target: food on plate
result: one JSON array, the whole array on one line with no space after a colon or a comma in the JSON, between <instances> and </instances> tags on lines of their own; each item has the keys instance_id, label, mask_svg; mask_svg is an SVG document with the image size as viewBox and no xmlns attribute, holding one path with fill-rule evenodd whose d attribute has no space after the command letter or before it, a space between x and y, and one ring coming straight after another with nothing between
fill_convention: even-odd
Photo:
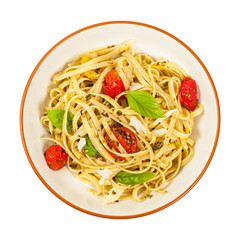
<instances>
[{"instance_id":1,"label":"food on plate","mask_svg":"<svg viewBox=\"0 0 240 240\"><path fill-rule=\"evenodd\" d=\"M105 79L103 83L103 89L104 93L114 99L115 99L116 96L125 91L125 88L123 83L116 69L111 69L106 75Z\"/></svg>"},{"instance_id":2,"label":"food on plate","mask_svg":"<svg viewBox=\"0 0 240 240\"><path fill-rule=\"evenodd\" d=\"M135 153L137 149L137 140L135 135L132 131L125 127L116 127L111 129L116 138L116 141L112 140L106 132L105 137L105 139L107 144L110 148L115 150L115 151L120 153L119 148L118 150L119 145L121 145L127 153ZM118 156L111 152L109 152L110 155L116 159L122 160L125 159L119 156Z\"/></svg>"},{"instance_id":3,"label":"food on plate","mask_svg":"<svg viewBox=\"0 0 240 240\"><path fill-rule=\"evenodd\" d=\"M55 171L59 170L64 167L67 162L68 158L68 156L65 152L61 146L57 145L52 145L46 150L44 154L46 162L50 169L51 169Z\"/></svg>"},{"instance_id":4,"label":"food on plate","mask_svg":"<svg viewBox=\"0 0 240 240\"><path fill-rule=\"evenodd\" d=\"M53 76L54 87L49 90L49 100L41 120L43 125L52 136L41 139L53 141L54 145L47 149L45 155L48 166L54 170L60 169L66 164L68 168L77 178L85 180L93 186L89 191L95 195L102 196L104 205L127 199L142 201L152 196L157 192L167 193L166 183L173 180L184 166L194 157L194 140L190 138L194 123L194 118L203 112L203 107L199 102L199 92L196 81L191 78L180 66L163 58L156 60L146 53L135 53L130 40L121 44L104 47L89 51L83 54L70 63L62 70Z\"/></svg>"},{"instance_id":5,"label":"food on plate","mask_svg":"<svg viewBox=\"0 0 240 240\"><path fill-rule=\"evenodd\" d=\"M182 82L180 87L179 96L181 105L190 111L194 111L196 108L198 104L199 89L198 88L195 80L191 79L192 78L185 77Z\"/></svg>"}]
</instances>

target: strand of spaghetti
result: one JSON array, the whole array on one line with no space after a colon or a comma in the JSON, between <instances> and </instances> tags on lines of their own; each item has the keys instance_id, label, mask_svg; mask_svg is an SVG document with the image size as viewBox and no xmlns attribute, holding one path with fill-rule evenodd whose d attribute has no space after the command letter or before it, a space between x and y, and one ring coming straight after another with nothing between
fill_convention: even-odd
<instances>
[{"instance_id":1,"label":"strand of spaghetti","mask_svg":"<svg viewBox=\"0 0 240 240\"><path fill-rule=\"evenodd\" d=\"M177 84L175 80L177 78L175 77L171 78L170 79L168 85L168 87L171 99L174 105L174 107L177 107L177 97L178 89L179 89L178 82ZM177 86L178 87L174 88L174 83L176 83ZM176 91L175 93L175 88L176 90Z\"/></svg>"},{"instance_id":2,"label":"strand of spaghetti","mask_svg":"<svg viewBox=\"0 0 240 240\"><path fill-rule=\"evenodd\" d=\"M93 95L98 96L104 99L110 103L114 108L122 108L116 101L107 95L103 94L93 93L90 94Z\"/></svg>"},{"instance_id":3,"label":"strand of spaghetti","mask_svg":"<svg viewBox=\"0 0 240 240\"><path fill-rule=\"evenodd\" d=\"M189 147L188 150L189 151L188 155L184 158L182 159L181 163L181 167L185 166L186 164L190 162L193 157L194 153L194 149L191 147Z\"/></svg>"},{"instance_id":4,"label":"strand of spaghetti","mask_svg":"<svg viewBox=\"0 0 240 240\"><path fill-rule=\"evenodd\" d=\"M133 199L139 202L141 202L149 195L151 191L143 186L141 185L138 186L133 189L132 195ZM139 198L138 194L140 195L139 193L140 189L143 189L141 188L145 188L145 190L142 194L141 192L141 196Z\"/></svg>"},{"instance_id":5,"label":"strand of spaghetti","mask_svg":"<svg viewBox=\"0 0 240 240\"><path fill-rule=\"evenodd\" d=\"M202 105L200 104L199 103L197 109L192 112L191 111L190 118L193 118L203 113L204 110Z\"/></svg>"},{"instance_id":6,"label":"strand of spaghetti","mask_svg":"<svg viewBox=\"0 0 240 240\"><path fill-rule=\"evenodd\" d=\"M129 81L125 75L125 73L123 71L123 60L125 60L125 58L124 57L120 57L117 61L116 59L116 69L124 85L125 89L129 89L130 82Z\"/></svg>"},{"instance_id":7,"label":"strand of spaghetti","mask_svg":"<svg viewBox=\"0 0 240 240\"><path fill-rule=\"evenodd\" d=\"M120 44L116 45L105 46L103 47L93 49L87 52L86 54L99 53L101 55L103 55L111 51L120 47L121 46L122 46L126 49L130 48L131 47L131 43L135 40L132 39L128 39L130 40L127 40Z\"/></svg>"},{"instance_id":8,"label":"strand of spaghetti","mask_svg":"<svg viewBox=\"0 0 240 240\"><path fill-rule=\"evenodd\" d=\"M88 61L88 62L78 65L74 65L69 67L65 69L64 73L68 72L74 69L79 69L83 68L87 66L89 66L103 62L114 57L120 53L120 52L125 50L129 47L126 47L128 46L124 47L120 49L116 49L104 55L94 58L93 59Z\"/></svg>"},{"instance_id":9,"label":"strand of spaghetti","mask_svg":"<svg viewBox=\"0 0 240 240\"><path fill-rule=\"evenodd\" d=\"M69 77L74 76L75 76L84 72L100 68L110 66L112 65L112 62L110 61L106 62L103 62L92 65L90 65L84 66L75 70L70 71L62 74L55 77L54 76L53 82L56 83Z\"/></svg>"},{"instance_id":10,"label":"strand of spaghetti","mask_svg":"<svg viewBox=\"0 0 240 240\"><path fill-rule=\"evenodd\" d=\"M140 73L148 84L151 85L151 82L149 77L147 73L142 67L139 63L134 57L134 56L127 52L125 52L121 54L130 60L130 61L134 66Z\"/></svg>"},{"instance_id":11,"label":"strand of spaghetti","mask_svg":"<svg viewBox=\"0 0 240 240\"><path fill-rule=\"evenodd\" d=\"M151 81L151 85L153 90L152 92L152 96L155 97L156 93L156 84L153 77L151 70L151 65L149 65L147 69L148 73L148 75Z\"/></svg>"},{"instance_id":12,"label":"strand of spaghetti","mask_svg":"<svg viewBox=\"0 0 240 240\"><path fill-rule=\"evenodd\" d=\"M82 173L76 176L81 179L85 179L89 181L95 186L97 187L98 191L95 191L91 189L88 190L91 192L95 195L99 195L101 192L101 185L100 187L99 182L97 178L89 174L85 173Z\"/></svg>"},{"instance_id":13,"label":"strand of spaghetti","mask_svg":"<svg viewBox=\"0 0 240 240\"><path fill-rule=\"evenodd\" d=\"M85 128L88 133L88 135L93 145L97 150L100 154L100 155L104 156L104 158L112 163L115 163L115 159L110 155L102 145L98 139L96 135L89 125L87 120L85 115L84 117L83 115L82 120L82 122Z\"/></svg>"},{"instance_id":14,"label":"strand of spaghetti","mask_svg":"<svg viewBox=\"0 0 240 240\"><path fill-rule=\"evenodd\" d=\"M114 141L120 143L117 146L117 147L121 154L122 153L126 154L126 151L121 144L117 139L113 133L107 122L106 117L102 117L101 120L101 121L106 132L110 138L111 139Z\"/></svg>"},{"instance_id":15,"label":"strand of spaghetti","mask_svg":"<svg viewBox=\"0 0 240 240\"><path fill-rule=\"evenodd\" d=\"M134 74L135 74L137 79L140 83L140 84L144 86L144 87L151 88L150 84L144 80L144 79L140 72L136 67L137 66L133 65Z\"/></svg>"},{"instance_id":16,"label":"strand of spaghetti","mask_svg":"<svg viewBox=\"0 0 240 240\"><path fill-rule=\"evenodd\" d=\"M102 85L104 80L104 78L109 71L114 67L111 66L109 66L105 68L99 77L97 81L98 82L95 82L94 86L90 89L89 93L100 93L101 89L102 89Z\"/></svg>"},{"instance_id":17,"label":"strand of spaghetti","mask_svg":"<svg viewBox=\"0 0 240 240\"><path fill-rule=\"evenodd\" d=\"M165 63L165 68L166 66L169 70L169 68L173 71L174 71L176 75L179 79L183 80L183 78L187 76L187 74L183 68L182 68L178 65L172 62L169 62Z\"/></svg>"},{"instance_id":18,"label":"strand of spaghetti","mask_svg":"<svg viewBox=\"0 0 240 240\"><path fill-rule=\"evenodd\" d=\"M39 139L44 140L48 140L54 142L59 145L66 151L66 150L63 144L58 140L53 138L46 137L42 137Z\"/></svg>"},{"instance_id":19,"label":"strand of spaghetti","mask_svg":"<svg viewBox=\"0 0 240 240\"><path fill-rule=\"evenodd\" d=\"M172 118L169 125L168 129L168 133L166 134L163 146L159 152L155 155L155 159L159 159L164 153L169 142L171 134L172 134L173 128L175 124L177 118L178 112L179 111L175 111L172 116Z\"/></svg>"},{"instance_id":20,"label":"strand of spaghetti","mask_svg":"<svg viewBox=\"0 0 240 240\"><path fill-rule=\"evenodd\" d=\"M160 168L156 168L160 174L158 178L162 179L161 180L161 183L158 187L152 188L147 185L147 182L144 183L144 185L148 190L153 191L161 190L164 185L166 180L165 176L161 170Z\"/></svg>"},{"instance_id":21,"label":"strand of spaghetti","mask_svg":"<svg viewBox=\"0 0 240 240\"><path fill-rule=\"evenodd\" d=\"M172 169L174 169L174 173L168 177L167 176L166 181L169 181L176 177L176 176L178 173L180 169L181 165L181 157L182 153L180 152L178 155L178 159L177 166ZM166 176L168 173L169 172L166 172Z\"/></svg>"}]
</instances>

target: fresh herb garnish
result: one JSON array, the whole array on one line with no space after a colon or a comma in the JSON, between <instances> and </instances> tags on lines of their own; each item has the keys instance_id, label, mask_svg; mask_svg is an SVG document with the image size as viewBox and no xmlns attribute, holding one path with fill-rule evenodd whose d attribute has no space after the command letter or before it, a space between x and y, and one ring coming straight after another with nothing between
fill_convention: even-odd
<instances>
[{"instance_id":1,"label":"fresh herb garnish","mask_svg":"<svg viewBox=\"0 0 240 240\"><path fill-rule=\"evenodd\" d=\"M86 143L83 148L85 151L85 153L91 157L99 157L101 156L97 150L96 149L91 142L91 141L88 136L88 135L85 136L86 142Z\"/></svg>"},{"instance_id":2,"label":"fresh herb garnish","mask_svg":"<svg viewBox=\"0 0 240 240\"><path fill-rule=\"evenodd\" d=\"M160 106L152 95L147 92L141 91L136 91L132 92L128 92L127 94L127 98L129 106L138 113L143 116L155 119L165 117L165 116Z\"/></svg>"},{"instance_id":3,"label":"fresh herb garnish","mask_svg":"<svg viewBox=\"0 0 240 240\"><path fill-rule=\"evenodd\" d=\"M147 181L153 178L156 174L156 173L151 172L147 171L142 173L136 174L134 174L126 172L119 172L115 177L116 181L118 181L120 183L127 185L134 185L142 183Z\"/></svg>"},{"instance_id":4,"label":"fresh herb garnish","mask_svg":"<svg viewBox=\"0 0 240 240\"><path fill-rule=\"evenodd\" d=\"M52 110L48 110L47 113L48 118L53 125L57 128L61 130L62 130L63 121L65 112L65 110L59 109L56 109ZM72 122L74 115L70 112L68 112L67 117L67 130L68 132L72 132Z\"/></svg>"}]
</instances>

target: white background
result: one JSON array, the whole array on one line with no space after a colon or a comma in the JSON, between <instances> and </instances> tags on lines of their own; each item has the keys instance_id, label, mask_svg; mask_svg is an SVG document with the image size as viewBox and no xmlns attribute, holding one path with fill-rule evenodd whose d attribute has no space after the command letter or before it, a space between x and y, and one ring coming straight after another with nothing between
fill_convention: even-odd
<instances>
[{"instance_id":1,"label":"white background","mask_svg":"<svg viewBox=\"0 0 240 240\"><path fill-rule=\"evenodd\" d=\"M97 1L75 1L71 0L67 1L23 1L2 1L0 18L1 30L0 58L1 64L0 78L1 118L1 167L0 182L1 186L0 207L0 239L8 239L146 239L240 239L239 224L240 205L239 188L240 178L239 171L240 167L239 146L239 117L240 61L240 37L239 32L240 14L237 0L220 1L191 1L185 0L159 1L109 1L105 0ZM142 22L156 26L173 34L187 44L200 58L209 70L217 89L220 100L222 122L218 146L210 166L201 180L185 197L168 208L155 214L140 218L125 220L116 220L99 218L82 213L68 206L53 195L39 180L32 169L25 155L20 138L19 123L20 102L25 85L33 69L44 54L57 42L67 35L83 27L96 23L111 20L128 20Z\"/></svg>"}]
</instances>

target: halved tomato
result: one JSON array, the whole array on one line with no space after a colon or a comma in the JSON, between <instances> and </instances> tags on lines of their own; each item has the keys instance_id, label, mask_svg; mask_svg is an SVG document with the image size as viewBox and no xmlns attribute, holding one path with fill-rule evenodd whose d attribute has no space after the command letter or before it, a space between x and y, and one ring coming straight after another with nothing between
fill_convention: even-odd
<instances>
[{"instance_id":1,"label":"halved tomato","mask_svg":"<svg viewBox=\"0 0 240 240\"><path fill-rule=\"evenodd\" d=\"M105 139L107 143L110 148L115 150L117 152L121 152L118 150L118 146L119 144L120 143L127 153L135 153L137 149L137 140L135 135L132 131L127 128L123 127L116 127L111 129L116 138L117 138L118 142L111 140L108 134L106 132ZM115 158L116 159L123 160L124 158L110 152L109 152L111 156Z\"/></svg>"}]
</instances>

